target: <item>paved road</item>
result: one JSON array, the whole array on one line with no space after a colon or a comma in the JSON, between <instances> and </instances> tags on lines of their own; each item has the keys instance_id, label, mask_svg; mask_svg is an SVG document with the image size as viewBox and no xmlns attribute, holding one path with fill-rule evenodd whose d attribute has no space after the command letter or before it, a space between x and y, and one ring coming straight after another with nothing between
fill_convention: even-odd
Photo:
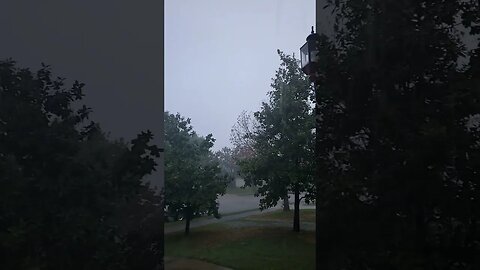
<instances>
[{"instance_id":1,"label":"paved road","mask_svg":"<svg viewBox=\"0 0 480 270\"><path fill-rule=\"evenodd\" d=\"M219 198L219 210L220 214L224 214L237 213L242 211L249 210L258 209L260 201L260 197L255 197L252 195L245 195L225 194ZM290 196L290 201L291 209L293 209L293 196ZM303 200L301 206L303 208L308 206L303 203Z\"/></svg>"},{"instance_id":2,"label":"paved road","mask_svg":"<svg viewBox=\"0 0 480 270\"><path fill-rule=\"evenodd\" d=\"M242 211L258 209L259 207L260 197L255 197L252 195L245 195L243 196L231 194L225 194L219 198L219 214L226 214L242 212Z\"/></svg>"}]
</instances>

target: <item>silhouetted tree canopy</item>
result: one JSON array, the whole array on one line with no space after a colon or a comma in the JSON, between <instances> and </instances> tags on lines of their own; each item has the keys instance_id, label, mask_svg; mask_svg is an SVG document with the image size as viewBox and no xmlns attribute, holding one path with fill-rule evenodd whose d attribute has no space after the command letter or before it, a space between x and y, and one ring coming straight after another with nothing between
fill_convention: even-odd
<instances>
[{"instance_id":1,"label":"silhouetted tree canopy","mask_svg":"<svg viewBox=\"0 0 480 270\"><path fill-rule=\"evenodd\" d=\"M480 11L478 1L403 1L347 0L329 2L334 11L336 32L333 37L322 36L320 43L320 64L316 91L319 102L320 150L319 162L322 167L320 194L322 207L316 211L323 219L316 229L322 235L318 251L322 257L319 268L324 269L480 269L479 200L480 139L479 134L480 93L478 36L471 36L479 33ZM473 40L473 44L464 44L467 39Z\"/></svg>"},{"instance_id":2,"label":"silhouetted tree canopy","mask_svg":"<svg viewBox=\"0 0 480 270\"><path fill-rule=\"evenodd\" d=\"M87 121L91 108L77 105L82 100L84 84L75 81L71 87L66 87L62 78L54 78L49 67L44 65L36 72L16 67L13 60L0 61L0 269L152 269L160 262L163 237L159 232L159 199L141 179L154 170L155 158L159 156L159 149L150 143L154 134L142 131L132 142L113 141L108 138L97 123Z\"/></svg>"}]
</instances>

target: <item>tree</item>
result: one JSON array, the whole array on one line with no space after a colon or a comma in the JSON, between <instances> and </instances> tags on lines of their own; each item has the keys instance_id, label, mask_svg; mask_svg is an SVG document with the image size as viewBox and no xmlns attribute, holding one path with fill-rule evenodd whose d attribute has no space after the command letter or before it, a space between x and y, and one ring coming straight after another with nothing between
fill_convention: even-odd
<instances>
[{"instance_id":1,"label":"tree","mask_svg":"<svg viewBox=\"0 0 480 270\"><path fill-rule=\"evenodd\" d=\"M84 84L75 81L71 88L65 88L63 78L53 79L50 68L44 65L36 74L27 69L18 69L12 60L0 61L0 231L0 264L2 269L124 269L151 269L161 263L161 247L163 237L158 231L158 209L159 198L142 182L142 178L154 170L155 159L159 154L158 148L150 144L153 134L144 131L129 143L109 140L97 123L85 124L91 110L84 105L75 111L73 104L81 101ZM140 220L134 213L141 213L145 214Z\"/></svg>"},{"instance_id":2,"label":"tree","mask_svg":"<svg viewBox=\"0 0 480 270\"><path fill-rule=\"evenodd\" d=\"M479 6L477 1L387 1L349 0L330 2L336 13L336 33L333 41L324 35L320 42L320 64L316 92L319 101L319 121L321 125L319 161L322 167L322 184L319 191L323 207L317 210L324 219L317 229L323 235L319 250L323 259L319 261L324 269L473 269L479 267L478 254L478 171L479 158L477 125L473 119L480 110L480 85L472 72L478 71L478 37L473 45L474 50L467 50L461 35L478 34Z\"/></svg>"},{"instance_id":3,"label":"tree","mask_svg":"<svg viewBox=\"0 0 480 270\"><path fill-rule=\"evenodd\" d=\"M216 157L219 163L219 165L223 174L225 174L228 178L229 183L232 183L237 175L238 177L239 170L238 166L235 160L235 156L234 151L233 149L227 147L223 147L223 148L215 153L215 157Z\"/></svg>"},{"instance_id":4,"label":"tree","mask_svg":"<svg viewBox=\"0 0 480 270\"><path fill-rule=\"evenodd\" d=\"M246 111L242 111L240 115L238 116L235 125L231 128L230 140L234 147L233 154L237 160L241 160L246 159L251 157L255 154L254 143L254 131L257 127L257 123L255 121L252 114Z\"/></svg>"},{"instance_id":5,"label":"tree","mask_svg":"<svg viewBox=\"0 0 480 270\"><path fill-rule=\"evenodd\" d=\"M190 124L190 119L186 119L178 114L174 115L165 111L165 204L170 215L177 219L182 216L185 220L185 234L189 234L190 228L190 221L195 217L205 215L213 215L218 218L219 217L217 200L218 196L224 194L228 182L226 177L221 172L218 161L210 150L215 140L210 133L205 137L201 137L196 134Z\"/></svg>"},{"instance_id":6,"label":"tree","mask_svg":"<svg viewBox=\"0 0 480 270\"><path fill-rule=\"evenodd\" d=\"M258 186L258 193L263 196L260 207L265 208L275 206L279 200L285 198L290 191L294 193L294 231L300 231L299 214L300 201L305 197L300 197L300 193L306 193L306 196L310 196L314 193L312 180L313 174L313 133L314 121L312 115L311 97L313 92L308 80L301 70L297 59L278 51L282 63L275 76L272 80L272 89L269 93L269 102L262 103L261 110L254 113L255 121L258 123L253 131L245 132L253 150L253 157L245 159L240 162L242 170L246 177L246 184Z\"/></svg>"}]
</instances>

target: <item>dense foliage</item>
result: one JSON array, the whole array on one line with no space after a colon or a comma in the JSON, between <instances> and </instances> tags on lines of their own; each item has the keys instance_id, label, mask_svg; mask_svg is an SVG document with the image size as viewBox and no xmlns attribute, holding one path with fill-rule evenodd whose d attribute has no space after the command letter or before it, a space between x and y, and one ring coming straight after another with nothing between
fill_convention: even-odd
<instances>
[{"instance_id":1,"label":"dense foliage","mask_svg":"<svg viewBox=\"0 0 480 270\"><path fill-rule=\"evenodd\" d=\"M210 150L215 140L210 133L205 137L201 137L196 134L190 124L190 119L186 119L178 114L175 115L165 112L164 117L165 125L165 204L168 214L176 220L183 218L186 222L185 233L189 234L190 222L194 217L206 215L213 215L219 218L217 200L218 196L224 194L228 183L227 177L221 173L219 163L215 156Z\"/></svg>"},{"instance_id":2,"label":"dense foliage","mask_svg":"<svg viewBox=\"0 0 480 270\"><path fill-rule=\"evenodd\" d=\"M322 221L317 228L321 235L318 252L322 269L480 269L479 199L480 139L479 121L480 100L478 35L480 28L480 10L478 1L439 1L347 0L343 1L329 1L335 17L335 33L333 37L322 36L320 40L320 64L317 76L318 121L320 125L318 161L321 167L319 196L322 208L317 209Z\"/></svg>"},{"instance_id":3,"label":"dense foliage","mask_svg":"<svg viewBox=\"0 0 480 270\"><path fill-rule=\"evenodd\" d=\"M140 179L154 170L155 158L159 156L158 148L150 144L153 134L144 131L129 143L109 140L96 123L85 123L91 110L85 106L73 109L83 97L82 90L84 85L76 81L70 88L65 87L63 78L53 79L49 66L44 66L34 74L31 70L15 68L15 62L9 60L0 62L0 269L151 269L161 262L163 236L159 230L161 221L159 199Z\"/></svg>"}]
</instances>

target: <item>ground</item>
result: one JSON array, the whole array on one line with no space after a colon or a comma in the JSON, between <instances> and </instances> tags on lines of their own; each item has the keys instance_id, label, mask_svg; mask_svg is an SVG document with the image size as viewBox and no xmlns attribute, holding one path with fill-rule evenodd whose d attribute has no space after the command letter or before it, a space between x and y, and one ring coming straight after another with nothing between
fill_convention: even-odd
<instances>
[{"instance_id":1,"label":"ground","mask_svg":"<svg viewBox=\"0 0 480 270\"><path fill-rule=\"evenodd\" d=\"M193 259L182 258L174 257L165 257L165 261L166 269L169 270L186 270L190 269L201 270L230 270L230 268L228 268L220 266L210 263L199 260Z\"/></svg>"},{"instance_id":2,"label":"ground","mask_svg":"<svg viewBox=\"0 0 480 270\"><path fill-rule=\"evenodd\" d=\"M233 269L314 269L315 242L314 225L314 209L303 209L301 213L303 230L298 233L292 232L292 211L285 213L279 210L240 218L198 227L187 237L180 232L167 234L165 250L167 258L174 258L166 261L167 269L226 269L218 267L222 266ZM196 261L188 261L192 259L213 263L216 265L204 265ZM183 268L175 268L171 261L178 264L183 262Z\"/></svg>"},{"instance_id":3,"label":"ground","mask_svg":"<svg viewBox=\"0 0 480 270\"><path fill-rule=\"evenodd\" d=\"M234 194L225 194L219 198L219 212L222 217L220 220L213 217L202 217L193 219L190 228L192 229L211 224L220 223L228 221L235 220L263 213L268 213L282 208L281 204L277 205L276 207L267 209L260 212L259 205L260 198L250 194L244 194L240 195ZM165 233L179 232L184 230L184 221L178 221L176 222L167 222L165 225ZM277 214L274 219L282 218L284 222L286 219L292 220L293 211L287 213L287 216L284 214ZM315 206L307 205L303 204L299 205L303 209L310 209ZM264 218L270 218L267 214ZM302 218L303 221L310 221L306 219L304 219Z\"/></svg>"}]
</instances>

